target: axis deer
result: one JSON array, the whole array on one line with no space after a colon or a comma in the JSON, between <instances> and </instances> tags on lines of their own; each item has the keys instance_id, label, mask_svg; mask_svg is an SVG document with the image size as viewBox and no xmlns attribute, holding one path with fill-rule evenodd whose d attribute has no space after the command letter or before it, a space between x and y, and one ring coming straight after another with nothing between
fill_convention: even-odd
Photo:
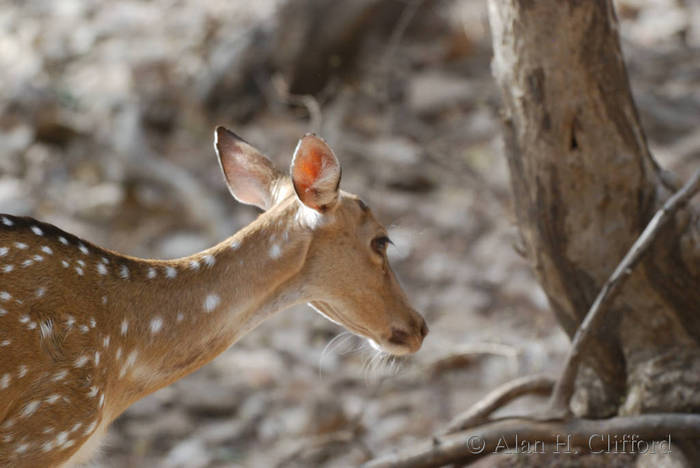
<instances>
[{"instance_id":1,"label":"axis deer","mask_svg":"<svg viewBox=\"0 0 700 468\"><path fill-rule=\"evenodd\" d=\"M132 403L203 366L275 312L305 301L327 318L370 340L371 345L395 356L418 351L427 332L425 321L409 304L388 263L385 250L389 241L386 231L359 197L339 190L341 171L335 155L321 138L306 134L295 148L289 177L274 169L270 160L233 133L220 126L215 132L215 146L228 188L238 201L260 207L265 211L252 223L218 245L189 257L171 261L133 258L106 250L37 220L0 214L0 466L27 467L68 466L85 461L96 448L108 425Z\"/></svg>"}]
</instances>

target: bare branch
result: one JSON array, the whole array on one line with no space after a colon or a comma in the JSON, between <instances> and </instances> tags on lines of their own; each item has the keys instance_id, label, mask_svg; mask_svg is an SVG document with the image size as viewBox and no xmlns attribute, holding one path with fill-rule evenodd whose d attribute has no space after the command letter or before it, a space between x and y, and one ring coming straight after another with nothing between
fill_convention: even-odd
<instances>
[{"instance_id":1,"label":"bare branch","mask_svg":"<svg viewBox=\"0 0 700 468\"><path fill-rule=\"evenodd\" d=\"M700 415L694 414L666 413L668 414L650 414L628 417L618 417L602 420L595 420L574 418L563 421L534 421L522 418L510 418L482 425L471 430L447 436L402 452L375 459L365 464L365 468L407 467L414 468L436 467L458 462L467 463L502 449L507 445L511 449L524 443L556 444L568 443L571 448L575 447L593 451L601 451L607 449L607 441L617 436L618 440L633 435L644 441L692 439L700 437Z\"/></svg>"},{"instance_id":2,"label":"bare branch","mask_svg":"<svg viewBox=\"0 0 700 468\"><path fill-rule=\"evenodd\" d=\"M676 211L685 205L697 192L700 187L700 169L687 182L684 186L665 202L662 208L656 213L602 288L576 333L563 372L556 385L550 403L552 415L569 413L569 402L574 390L575 380L583 353L590 343L593 332L599 328L614 299L621 289L631 270L639 261L653 242L660 230Z\"/></svg>"},{"instance_id":3,"label":"bare branch","mask_svg":"<svg viewBox=\"0 0 700 468\"><path fill-rule=\"evenodd\" d=\"M449 434L472 427L479 425L487 421L489 416L495 411L521 396L531 394L550 395L555 382L551 376L541 375L533 375L519 378L506 383L497 388L492 391L466 411L454 418L448 425L444 433Z\"/></svg>"},{"instance_id":4,"label":"bare branch","mask_svg":"<svg viewBox=\"0 0 700 468\"><path fill-rule=\"evenodd\" d=\"M321 107L317 99L313 96L309 94L299 95L293 94L289 91L289 87L282 76L278 74L273 77L272 82L272 86L278 99L285 104L305 107L309 115L309 128L312 133L321 133L323 121Z\"/></svg>"},{"instance_id":5,"label":"bare branch","mask_svg":"<svg viewBox=\"0 0 700 468\"><path fill-rule=\"evenodd\" d=\"M426 367L426 371L434 375L439 374L446 370L462 367L472 362L479 356L486 355L502 356L508 360L510 366L514 372L517 370L517 359L519 351L515 348L506 344L483 342L477 342L460 345L454 348L448 354L444 355L429 363Z\"/></svg>"}]
</instances>

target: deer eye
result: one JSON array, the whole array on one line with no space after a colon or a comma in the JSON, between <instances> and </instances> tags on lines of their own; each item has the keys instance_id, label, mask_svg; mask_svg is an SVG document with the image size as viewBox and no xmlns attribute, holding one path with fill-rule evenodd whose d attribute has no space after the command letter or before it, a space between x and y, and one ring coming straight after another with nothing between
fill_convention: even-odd
<instances>
[{"instance_id":1,"label":"deer eye","mask_svg":"<svg viewBox=\"0 0 700 468\"><path fill-rule=\"evenodd\" d=\"M393 242L386 236L379 236L381 237L374 238L371 243L372 249L380 255L384 255L385 252L388 245Z\"/></svg>"}]
</instances>

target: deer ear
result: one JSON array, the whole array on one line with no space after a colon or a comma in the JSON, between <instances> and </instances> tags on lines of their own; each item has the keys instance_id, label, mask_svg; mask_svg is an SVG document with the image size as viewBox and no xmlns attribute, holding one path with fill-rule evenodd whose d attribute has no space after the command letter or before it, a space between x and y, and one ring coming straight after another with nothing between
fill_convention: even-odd
<instances>
[{"instance_id":1,"label":"deer ear","mask_svg":"<svg viewBox=\"0 0 700 468\"><path fill-rule=\"evenodd\" d=\"M271 161L257 150L235 134L226 128L220 126L215 129L215 139L214 144L227 185L233 196L240 202L257 206L265 210L269 209L274 202L274 186L281 176L273 166Z\"/></svg>"},{"instance_id":2,"label":"deer ear","mask_svg":"<svg viewBox=\"0 0 700 468\"><path fill-rule=\"evenodd\" d=\"M330 147L320 138L312 134L307 134L297 144L291 166L291 177L295 191L300 201L309 207L322 213L326 211L334 205L337 200L341 175L341 169L338 161Z\"/></svg>"}]
</instances>

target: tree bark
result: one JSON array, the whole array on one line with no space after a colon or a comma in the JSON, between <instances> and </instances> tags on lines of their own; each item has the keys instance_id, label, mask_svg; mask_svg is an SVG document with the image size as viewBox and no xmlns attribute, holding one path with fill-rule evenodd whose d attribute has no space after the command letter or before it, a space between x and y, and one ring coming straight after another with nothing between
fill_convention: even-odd
<instances>
[{"instance_id":1,"label":"tree bark","mask_svg":"<svg viewBox=\"0 0 700 468\"><path fill-rule=\"evenodd\" d=\"M494 48L493 71L503 98L504 139L510 171L516 217L528 258L560 324L569 336L573 335L602 286L658 208L676 188L650 154L631 93L619 41L617 19L610 0L488 0ZM597 336L578 378L572 408L579 416L599 417L657 412L700 412L700 211L691 204L674 217L630 276L616 300L603 331Z\"/></svg>"}]
</instances>

